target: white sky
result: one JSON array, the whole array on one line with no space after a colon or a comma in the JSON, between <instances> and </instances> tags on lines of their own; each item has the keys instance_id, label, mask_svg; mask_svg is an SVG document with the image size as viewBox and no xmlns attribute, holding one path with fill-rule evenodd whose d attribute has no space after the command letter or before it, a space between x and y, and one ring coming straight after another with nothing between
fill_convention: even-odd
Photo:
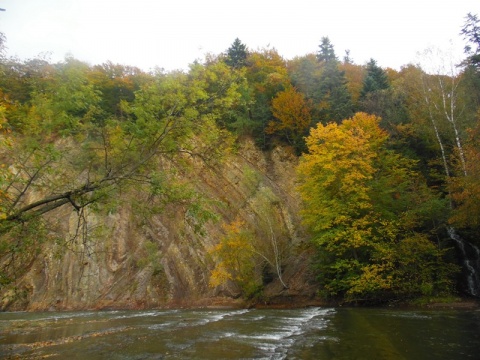
<instances>
[{"instance_id":1,"label":"white sky","mask_svg":"<svg viewBox=\"0 0 480 360\"><path fill-rule=\"evenodd\" d=\"M364 64L372 57L383 67L397 68L415 60L416 53L431 46L448 47L449 41L453 41L459 57L463 58L462 50L465 43L459 34L468 12L480 15L480 0L328 0L244 0L240 1L208 0L0 0L0 6L8 11L0 13L0 29L7 37L7 54L23 59L35 57L42 53L48 53L51 61L62 61L67 53L93 65L107 61L140 67L147 70L159 67L167 70L184 69L196 59L203 59L206 53L218 54L226 50L237 37L252 50L268 46L275 47L284 58L288 59L317 51L322 36L329 36L338 57L342 59L346 48L356 64Z\"/></svg>"}]
</instances>

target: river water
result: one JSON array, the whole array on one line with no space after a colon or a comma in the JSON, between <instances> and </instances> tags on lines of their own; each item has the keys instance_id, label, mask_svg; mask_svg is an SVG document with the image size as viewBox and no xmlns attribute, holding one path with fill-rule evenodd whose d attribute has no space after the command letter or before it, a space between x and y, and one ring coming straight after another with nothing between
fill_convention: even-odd
<instances>
[{"instance_id":1,"label":"river water","mask_svg":"<svg viewBox=\"0 0 480 360\"><path fill-rule=\"evenodd\" d=\"M230 310L175 310L129 311L21 313L0 313L0 359L6 359L176 359L297 359L366 359L370 360L401 359L480 359L480 310L412 310L357 308L313 308L281 310L268 309Z\"/></svg>"}]
</instances>

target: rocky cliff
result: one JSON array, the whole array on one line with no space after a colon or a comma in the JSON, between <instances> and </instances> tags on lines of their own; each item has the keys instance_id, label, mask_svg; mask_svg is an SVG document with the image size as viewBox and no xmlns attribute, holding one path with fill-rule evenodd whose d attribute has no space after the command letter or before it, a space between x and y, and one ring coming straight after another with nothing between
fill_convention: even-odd
<instances>
[{"instance_id":1,"label":"rocky cliff","mask_svg":"<svg viewBox=\"0 0 480 360\"><path fill-rule=\"evenodd\" d=\"M47 310L125 308L146 308L170 306L201 306L230 304L241 301L241 291L233 281L213 288L209 284L210 274L216 263L210 252L225 234L222 225L238 219L256 235L258 244L264 244L266 253L273 240L282 250L282 260L279 269L258 269L264 285L260 299L265 302L305 300L314 297L315 287L309 267L310 256L299 217L299 200L295 192L295 167L297 158L286 149L278 147L268 152L259 151L250 140L245 140L235 153L227 156L222 163L212 167L198 163L194 171L179 175L189 181L208 203L209 210L218 217L200 224L181 202L168 203L161 211L142 214L142 209L125 201L118 207L104 214L93 212L87 214L88 225L78 227L78 215L70 209L63 209L53 214L63 241L52 241L44 243L41 251L25 258L25 263L13 286L2 290L2 310ZM89 230L88 242L81 241L73 233ZM135 196L132 191L124 197Z\"/></svg>"}]
</instances>

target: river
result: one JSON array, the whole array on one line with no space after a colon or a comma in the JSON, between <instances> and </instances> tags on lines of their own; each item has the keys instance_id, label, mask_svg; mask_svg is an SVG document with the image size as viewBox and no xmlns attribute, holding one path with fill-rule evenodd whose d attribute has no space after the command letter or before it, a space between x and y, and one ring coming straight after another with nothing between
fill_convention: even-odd
<instances>
[{"instance_id":1,"label":"river","mask_svg":"<svg viewBox=\"0 0 480 360\"><path fill-rule=\"evenodd\" d=\"M88 312L0 313L0 358L7 359L165 359L341 359L349 360L358 359L378 360L395 359L480 359L480 310L410 310L367 308L313 308L282 310L266 309L114 311Z\"/></svg>"}]
</instances>

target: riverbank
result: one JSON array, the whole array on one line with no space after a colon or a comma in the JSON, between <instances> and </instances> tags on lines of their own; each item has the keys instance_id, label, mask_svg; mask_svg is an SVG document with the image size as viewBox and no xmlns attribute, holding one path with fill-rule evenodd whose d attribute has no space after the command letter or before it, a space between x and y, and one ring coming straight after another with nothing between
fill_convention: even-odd
<instances>
[{"instance_id":1,"label":"riverbank","mask_svg":"<svg viewBox=\"0 0 480 360\"><path fill-rule=\"evenodd\" d=\"M171 309L200 309L204 308L213 309L245 309L249 308L262 309L297 309L311 307L359 307L411 309L460 309L471 310L480 309L480 300L469 298L434 298L427 300L426 299L410 302L401 302L371 305L347 303L331 302L315 297L291 296L283 296L268 299L252 300L235 299L223 297L218 297L189 302L178 302L167 305Z\"/></svg>"},{"instance_id":2,"label":"riverbank","mask_svg":"<svg viewBox=\"0 0 480 360\"><path fill-rule=\"evenodd\" d=\"M467 310L480 309L480 301L466 300L464 301L460 301L449 303L434 303L426 305L426 308L437 309L465 309Z\"/></svg>"},{"instance_id":3,"label":"riverbank","mask_svg":"<svg viewBox=\"0 0 480 360\"><path fill-rule=\"evenodd\" d=\"M113 310L117 311L138 310L144 310L207 309L296 309L314 307L374 308L420 309L426 309L439 310L446 309L471 310L480 309L480 300L469 298L443 298L419 299L414 301L396 302L377 304L347 303L343 303L331 301L326 301L317 297L305 296L280 296L267 299L246 300L241 298L220 297L216 297L197 299L191 299L180 301L175 301L160 305L155 305L138 302L133 302L127 306L122 305L116 306L114 302L99 304L95 307L75 308L63 307L37 308L26 311L28 312L52 312L57 311L61 312L76 311L108 311ZM21 309L15 309L15 311L25 311Z\"/></svg>"}]
</instances>

